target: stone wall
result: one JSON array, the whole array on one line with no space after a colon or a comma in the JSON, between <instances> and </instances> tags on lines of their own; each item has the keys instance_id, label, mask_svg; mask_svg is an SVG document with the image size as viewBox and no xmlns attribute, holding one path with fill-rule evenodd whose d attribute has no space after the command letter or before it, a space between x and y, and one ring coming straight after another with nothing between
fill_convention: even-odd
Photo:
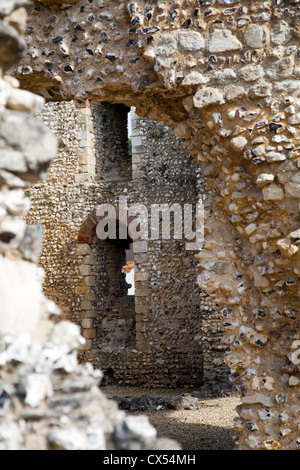
<instances>
[{"instance_id":1,"label":"stone wall","mask_svg":"<svg viewBox=\"0 0 300 470\"><path fill-rule=\"evenodd\" d=\"M176 134L189 144L189 153L197 155L202 174L207 177L205 245L199 256L198 286L208 292L224 313L226 332L225 343L231 348L226 362L232 371L231 379L240 386L243 404L236 422L237 436L236 446L240 449L295 449L299 448L299 269L299 56L299 1L179 0L175 2L120 2L116 0L93 2L81 0L60 10L53 8L49 17L49 6L60 3L47 0L47 6L38 5L29 18L27 43L29 48L26 58L17 72L25 88L38 91L48 99L89 99L94 102L122 103L127 106L135 106L138 115L162 122L176 130Z\"/></svg>"},{"instance_id":2,"label":"stone wall","mask_svg":"<svg viewBox=\"0 0 300 470\"><path fill-rule=\"evenodd\" d=\"M164 240L161 231L157 239L151 239L151 205L178 203L182 211L186 203L194 204L203 197L202 183L196 177L196 162L188 154L180 139L168 127L137 116L132 109L131 120L132 157L120 150L118 136L114 129L120 126L120 110L111 105L87 105L85 109L80 103L48 103L40 116L51 128L61 143L61 149L52 164L44 183L29 187L31 207L26 219L29 225L39 222L43 224L45 240L39 263L45 271L44 288L46 295L58 304L62 312L61 318L70 320L80 326L86 341L83 352L79 356L104 372L107 379L131 385L156 386L200 386L204 376L218 375L218 390L226 386L227 368L222 360L226 346L221 344L220 338L224 332L218 312L205 292L200 293L196 284L197 270L195 252L186 250L184 238ZM122 277L121 266L122 246L112 240L99 240L95 234L90 243L77 244L83 222L103 203L109 203L118 208L121 197L127 197L128 208L137 203L142 204L149 210L149 240L133 242L135 269L135 296L126 296L121 290ZM125 160L128 174L111 172L120 170ZM107 158L113 156L111 170L107 171ZM66 179L63 175L66 167L71 168ZM86 165L85 154L93 164ZM121 108L123 114L128 111Z\"/></svg>"},{"instance_id":3,"label":"stone wall","mask_svg":"<svg viewBox=\"0 0 300 470\"><path fill-rule=\"evenodd\" d=\"M131 179L132 175L132 162L129 153L129 139L127 126L128 124L128 114L130 109L122 105L117 105L113 106L109 103L103 103L101 106L93 105L92 117L94 125L95 150L96 160L96 173L95 180Z\"/></svg>"},{"instance_id":4,"label":"stone wall","mask_svg":"<svg viewBox=\"0 0 300 470\"><path fill-rule=\"evenodd\" d=\"M25 47L22 37L25 29L26 13L24 6L29 2L22 0L10 0L0 3L0 227L0 296L1 300L0 319L0 450L111 450L171 448L178 449L178 443L156 439L156 431L145 417L131 416L119 411L115 402L109 401L100 390L101 372L93 369L91 365L79 366L77 360L77 351L85 341L81 335L79 327L70 322L62 321L54 324L53 320L59 313L57 306L44 296L42 288L43 270L36 265L42 243L42 232L39 227L26 226L24 219L29 208L29 200L24 193L30 184L37 183L43 178L52 158L56 155L57 142L55 137L44 124L37 120L33 115L41 112L44 102L43 98L20 89L18 81L9 74L9 69L22 57Z\"/></svg>"}]
</instances>

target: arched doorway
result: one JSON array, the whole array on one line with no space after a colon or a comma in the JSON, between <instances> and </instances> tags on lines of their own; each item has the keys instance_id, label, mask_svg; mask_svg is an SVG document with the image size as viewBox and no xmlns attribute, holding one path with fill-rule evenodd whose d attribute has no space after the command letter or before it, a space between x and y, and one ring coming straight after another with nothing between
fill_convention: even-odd
<instances>
[{"instance_id":1,"label":"arched doorway","mask_svg":"<svg viewBox=\"0 0 300 470\"><path fill-rule=\"evenodd\" d=\"M116 239L99 239L96 230L98 224L103 217L97 215L96 210L86 218L80 228L77 241L78 245L86 245L88 249L92 263L89 269L91 282L89 296L94 300L90 305L90 320L93 324L94 337L89 339L89 347L83 352L84 360L90 360L96 367L100 367L104 374L113 375L113 363L120 356L123 361L127 350L135 348L136 342L135 297L133 288L134 284L134 255L133 244L135 240L128 228L134 217L129 217L126 225L119 220L118 210L116 210L116 217L113 221L116 225ZM105 359L114 356L114 361ZM123 233L123 238L118 234ZM128 234L126 239L124 233ZM89 313L83 312L85 316ZM128 273L132 277L127 277Z\"/></svg>"}]
</instances>

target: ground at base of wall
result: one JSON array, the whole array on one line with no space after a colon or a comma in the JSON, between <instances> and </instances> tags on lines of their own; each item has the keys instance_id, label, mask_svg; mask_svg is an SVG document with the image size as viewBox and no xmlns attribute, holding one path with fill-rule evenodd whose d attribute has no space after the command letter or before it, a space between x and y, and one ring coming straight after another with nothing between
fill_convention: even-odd
<instances>
[{"instance_id":1,"label":"ground at base of wall","mask_svg":"<svg viewBox=\"0 0 300 470\"><path fill-rule=\"evenodd\" d=\"M233 421L237 414L235 410L240 403L239 393L233 392L217 397L201 392L190 392L186 390L154 389L137 389L130 387L119 387L107 386L102 388L104 392L108 397L116 400L121 408L130 410L130 414L142 414L147 416L150 422L155 428L159 437L166 437L174 439L181 444L183 450L232 450L234 446L234 434Z\"/></svg>"}]
</instances>

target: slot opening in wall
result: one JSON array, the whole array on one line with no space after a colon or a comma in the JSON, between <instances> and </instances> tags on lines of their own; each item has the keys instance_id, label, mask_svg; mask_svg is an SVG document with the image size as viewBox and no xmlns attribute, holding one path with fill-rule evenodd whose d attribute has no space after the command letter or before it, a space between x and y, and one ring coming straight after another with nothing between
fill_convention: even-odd
<instances>
[{"instance_id":1,"label":"slot opening in wall","mask_svg":"<svg viewBox=\"0 0 300 470\"><path fill-rule=\"evenodd\" d=\"M134 284L126 275L133 272L133 257L132 240L129 235L125 239L119 238L120 228L121 223L117 221L117 235L115 239L106 239L100 240L95 237L95 249L98 272L96 282L99 287L97 298L97 309L99 321L98 339L102 351L107 350L117 350L135 346L135 305ZM126 226L122 226L122 233L125 233Z\"/></svg>"},{"instance_id":2,"label":"slot opening in wall","mask_svg":"<svg viewBox=\"0 0 300 470\"><path fill-rule=\"evenodd\" d=\"M122 268L122 272L125 276L126 286L126 295L130 295L131 296L135 294L134 272L134 262L133 247L132 243L130 243L129 248L125 249L125 257L126 263Z\"/></svg>"},{"instance_id":3,"label":"slot opening in wall","mask_svg":"<svg viewBox=\"0 0 300 470\"><path fill-rule=\"evenodd\" d=\"M128 147L128 152L130 157L132 158L132 109L130 108L128 113L127 116L127 129Z\"/></svg>"},{"instance_id":4,"label":"slot opening in wall","mask_svg":"<svg viewBox=\"0 0 300 470\"><path fill-rule=\"evenodd\" d=\"M95 136L95 153L96 161L95 174L96 180L115 181L130 181L132 177L132 165L131 142L130 135L131 131L130 118L130 108L122 104L113 104L106 102L99 104L92 104L93 125Z\"/></svg>"}]
</instances>

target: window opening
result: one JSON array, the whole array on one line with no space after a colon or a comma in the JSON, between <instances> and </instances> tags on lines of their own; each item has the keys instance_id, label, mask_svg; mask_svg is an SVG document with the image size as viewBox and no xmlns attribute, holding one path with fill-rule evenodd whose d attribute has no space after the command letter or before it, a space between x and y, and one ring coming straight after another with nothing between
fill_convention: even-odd
<instances>
[{"instance_id":1,"label":"window opening","mask_svg":"<svg viewBox=\"0 0 300 470\"><path fill-rule=\"evenodd\" d=\"M125 180L131 180L132 174L131 141L129 137L129 131L131 134L131 125L129 116L130 108L122 104L113 104L105 102L100 105L92 105L92 109L95 137L96 159L96 180L105 180L114 181Z\"/></svg>"},{"instance_id":2,"label":"window opening","mask_svg":"<svg viewBox=\"0 0 300 470\"><path fill-rule=\"evenodd\" d=\"M126 286L126 294L129 295L135 295L134 273L134 262L133 249L133 245L134 244L130 243L129 248L125 250L125 257L126 263L122 268L122 272L125 276Z\"/></svg>"},{"instance_id":3,"label":"window opening","mask_svg":"<svg viewBox=\"0 0 300 470\"><path fill-rule=\"evenodd\" d=\"M131 158L132 156L132 114L131 109L130 109L127 115L127 135L128 149L128 153Z\"/></svg>"}]
</instances>

